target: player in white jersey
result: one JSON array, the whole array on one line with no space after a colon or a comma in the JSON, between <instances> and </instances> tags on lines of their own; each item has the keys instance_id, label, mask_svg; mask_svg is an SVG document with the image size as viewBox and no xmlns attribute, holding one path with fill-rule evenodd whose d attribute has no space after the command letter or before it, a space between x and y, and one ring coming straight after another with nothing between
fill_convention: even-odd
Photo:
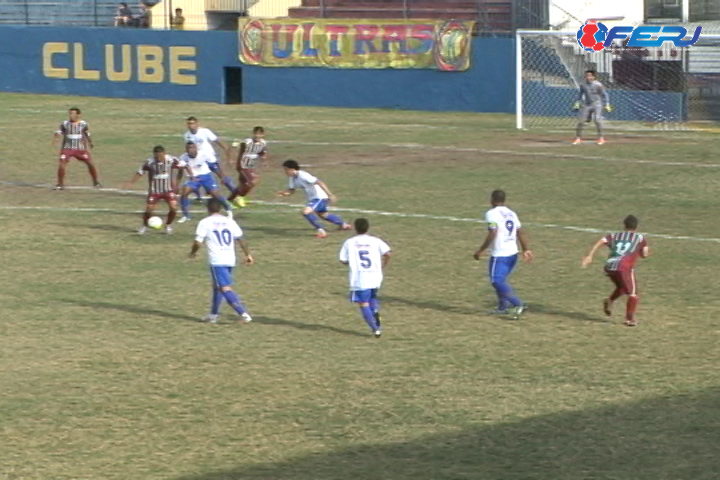
<instances>
[{"instance_id":1,"label":"player in white jersey","mask_svg":"<svg viewBox=\"0 0 720 480\"><path fill-rule=\"evenodd\" d=\"M234 202L238 207L242 208L246 206L245 198L260 181L259 166L267 161L267 144L264 138L265 131L262 126L254 127L252 137L246 139L241 143L234 143L232 147L239 146L240 149L237 156L236 169L239 174L239 187L228 198L229 202Z\"/></svg>"},{"instance_id":2,"label":"player in white jersey","mask_svg":"<svg viewBox=\"0 0 720 480\"><path fill-rule=\"evenodd\" d=\"M164 200L168 205L169 209L166 222L166 233L171 234L173 230L171 226L176 216L177 210L175 171L189 171L186 163L176 157L166 154L164 147L159 145L153 148L153 156L144 162L132 178L125 184L124 189L128 189L142 176L147 172L149 186L145 212L143 218L143 225L138 231L139 235L146 233L148 219L153 215L157 202Z\"/></svg>"},{"instance_id":3,"label":"player in white jersey","mask_svg":"<svg viewBox=\"0 0 720 480\"><path fill-rule=\"evenodd\" d=\"M383 280L383 268L389 263L391 250L387 243L379 238L367 234L369 227L369 221L363 218L355 219L354 225L357 235L345 241L339 253L340 262L349 266L349 282L351 301L359 306L364 319L376 337L381 336L380 306L377 294Z\"/></svg>"},{"instance_id":4,"label":"player in white jersey","mask_svg":"<svg viewBox=\"0 0 720 480\"><path fill-rule=\"evenodd\" d=\"M198 192L202 187L209 194L220 202L228 212L228 216L232 217L232 207L228 201L220 194L210 168L207 155L198 151L197 145L192 142L187 142L186 147L186 151L179 159L186 164L191 174L191 179L184 184L182 189L180 202L183 215L177 223L184 223L190 220L189 205L190 205L189 196L192 191ZM182 172L178 176L179 181Z\"/></svg>"},{"instance_id":5,"label":"player in white jersey","mask_svg":"<svg viewBox=\"0 0 720 480\"><path fill-rule=\"evenodd\" d=\"M316 230L316 237L321 238L325 238L327 234L320 224L316 215L329 222L339 226L341 230L349 230L353 227L344 222L342 218L337 215L328 212L328 201L335 203L336 198L330 191L326 184L317 178L305 171L301 169L297 161L293 160L288 160L283 163L284 172L289 178L288 189L278 192L278 196L285 197L293 194L296 190L301 189L305 192L307 203L306 207L302 210L302 214L306 219Z\"/></svg>"},{"instance_id":6,"label":"player in white jersey","mask_svg":"<svg viewBox=\"0 0 720 480\"><path fill-rule=\"evenodd\" d=\"M498 308L491 313L511 313L514 319L518 319L526 308L522 301L515 294L506 279L512 272L517 262L519 250L517 245L519 241L523 251L523 258L527 263L534 259L517 213L505 206L506 193L501 190L494 190L491 195L491 204L493 208L487 211L485 220L488 225L488 234L484 242L474 255L474 259L479 260L485 251L491 247L489 267L489 273L491 282L496 291L498 299ZM512 306L512 311L508 310Z\"/></svg>"},{"instance_id":7,"label":"player in white jersey","mask_svg":"<svg viewBox=\"0 0 720 480\"><path fill-rule=\"evenodd\" d=\"M241 322L248 323L252 320L240 298L232 289L233 282L232 273L236 263L235 242L239 244L245 255L245 265L252 265L254 261L247 245L243 239L243 232L239 226L234 220L219 213L223 207L220 201L213 198L208 201L207 205L209 216L200 221L196 230L195 240L191 249L190 258L194 258L204 242L207 248L213 289L212 302L210 313L202 319L210 323L217 323L221 303L223 297L237 313Z\"/></svg>"},{"instance_id":8,"label":"player in white jersey","mask_svg":"<svg viewBox=\"0 0 720 480\"><path fill-rule=\"evenodd\" d=\"M224 185L232 192L236 189L231 178L225 174L216 153L215 146L219 147L225 155L228 153L228 149L216 134L209 129L199 126L198 121L196 117L191 116L187 118L186 122L188 130L184 135L185 142L192 142L197 145L199 152L206 154L209 159L208 164L212 172L216 174L221 180ZM195 192L197 193L199 198L199 192Z\"/></svg>"}]
</instances>

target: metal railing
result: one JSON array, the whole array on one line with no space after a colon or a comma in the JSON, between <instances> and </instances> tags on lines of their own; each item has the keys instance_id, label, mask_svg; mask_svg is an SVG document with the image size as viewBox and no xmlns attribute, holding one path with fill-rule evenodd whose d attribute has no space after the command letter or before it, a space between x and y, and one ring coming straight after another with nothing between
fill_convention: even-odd
<instances>
[{"instance_id":1,"label":"metal railing","mask_svg":"<svg viewBox=\"0 0 720 480\"><path fill-rule=\"evenodd\" d=\"M299 6L289 8L288 16L303 18L335 18L344 17L357 18L452 19L477 21L479 32L508 32L518 28L548 28L548 0L361 0L302 0ZM41 25L65 25L107 27L115 25L118 6L117 0L71 0L59 1L35 0L0 0L0 24ZM221 11L207 7L194 8L192 13L183 13L185 30L206 29L230 29L237 25L237 18L248 14L250 7L258 0L246 0L240 3L235 11ZM152 9L152 28L175 29L173 0L165 0ZM135 16L139 15L139 4L134 0L128 3ZM126 27L143 27L135 22ZM274 0L261 0L269 3Z\"/></svg>"}]
</instances>

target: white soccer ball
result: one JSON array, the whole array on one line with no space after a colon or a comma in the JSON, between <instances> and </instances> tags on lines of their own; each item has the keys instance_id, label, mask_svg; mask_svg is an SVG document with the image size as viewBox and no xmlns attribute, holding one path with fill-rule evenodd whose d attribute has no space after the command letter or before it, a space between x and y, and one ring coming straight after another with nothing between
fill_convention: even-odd
<instances>
[{"instance_id":1,"label":"white soccer ball","mask_svg":"<svg viewBox=\"0 0 720 480\"><path fill-rule=\"evenodd\" d=\"M152 216L154 217L149 218L147 224L148 222L148 226L154 229L160 229L163 225L163 221L160 217L156 216Z\"/></svg>"}]
</instances>

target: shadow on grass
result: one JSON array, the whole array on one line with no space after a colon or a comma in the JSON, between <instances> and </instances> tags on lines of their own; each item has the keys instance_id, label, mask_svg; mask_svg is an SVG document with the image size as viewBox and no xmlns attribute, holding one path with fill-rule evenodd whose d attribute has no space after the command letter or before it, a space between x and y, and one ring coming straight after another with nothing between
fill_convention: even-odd
<instances>
[{"instance_id":1,"label":"shadow on grass","mask_svg":"<svg viewBox=\"0 0 720 480\"><path fill-rule=\"evenodd\" d=\"M393 296L387 296L383 295L379 298L381 302L389 305L396 304L401 304L410 306L421 309L432 310L449 313L454 313L464 315L480 316L484 313L482 309L478 308L471 308L452 305L448 305L432 301L419 300Z\"/></svg>"},{"instance_id":2,"label":"shadow on grass","mask_svg":"<svg viewBox=\"0 0 720 480\"><path fill-rule=\"evenodd\" d=\"M720 388L695 394L655 398L590 410L551 414L503 424L470 427L458 432L430 435L405 442L359 445L282 461L243 466L228 470L180 477L175 480L407 480L633 480L716 480L720 474Z\"/></svg>"},{"instance_id":3,"label":"shadow on grass","mask_svg":"<svg viewBox=\"0 0 720 480\"><path fill-rule=\"evenodd\" d=\"M568 312L549 306L541 304L532 303L529 306L528 312L531 314L535 312L546 315L563 317L568 319L580 321L600 323L606 323L610 324L614 322L600 312L598 315L592 315L582 312Z\"/></svg>"},{"instance_id":4,"label":"shadow on grass","mask_svg":"<svg viewBox=\"0 0 720 480\"><path fill-rule=\"evenodd\" d=\"M243 229L250 233L251 232L258 232L263 233L268 235L283 236L307 236L311 235L312 231L308 228L293 228L279 227L257 226L253 226L247 227L243 226Z\"/></svg>"},{"instance_id":5,"label":"shadow on grass","mask_svg":"<svg viewBox=\"0 0 720 480\"><path fill-rule=\"evenodd\" d=\"M349 330L327 325L302 323L302 322L263 316L253 316L253 323L268 325L285 326L307 331L327 331L351 336L368 338L370 337L369 333L362 333L361 328L365 325L359 317L358 330Z\"/></svg>"},{"instance_id":6,"label":"shadow on grass","mask_svg":"<svg viewBox=\"0 0 720 480\"><path fill-rule=\"evenodd\" d=\"M177 320L183 320L187 321L198 322L198 318L183 314L149 308L140 306L136 306L124 304L116 304L107 302L87 301L67 299L63 299L62 301L66 303L81 306L92 308L110 310L120 311L137 315L145 315L161 317Z\"/></svg>"}]
</instances>

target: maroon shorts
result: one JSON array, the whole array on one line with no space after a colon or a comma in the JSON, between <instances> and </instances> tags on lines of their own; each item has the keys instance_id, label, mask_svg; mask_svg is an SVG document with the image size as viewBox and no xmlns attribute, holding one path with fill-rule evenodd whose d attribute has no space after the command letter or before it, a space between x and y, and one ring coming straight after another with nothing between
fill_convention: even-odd
<instances>
[{"instance_id":1,"label":"maroon shorts","mask_svg":"<svg viewBox=\"0 0 720 480\"><path fill-rule=\"evenodd\" d=\"M629 270L621 270L615 271L605 270L606 274L615 285L619 289L626 295L637 295L638 291L637 283L634 268Z\"/></svg>"},{"instance_id":2,"label":"maroon shorts","mask_svg":"<svg viewBox=\"0 0 720 480\"><path fill-rule=\"evenodd\" d=\"M250 183L254 184L258 182L261 177L256 169L241 169L239 177L240 183L241 185L250 184Z\"/></svg>"},{"instance_id":3,"label":"maroon shorts","mask_svg":"<svg viewBox=\"0 0 720 480\"><path fill-rule=\"evenodd\" d=\"M91 155L88 150L70 149L62 149L60 154L59 161L69 161L70 158L75 158L81 161L87 162L91 161Z\"/></svg>"},{"instance_id":4,"label":"maroon shorts","mask_svg":"<svg viewBox=\"0 0 720 480\"><path fill-rule=\"evenodd\" d=\"M164 193L159 193L149 194L147 198L147 203L153 205L157 204L160 200L164 200L168 203L176 201L177 195L173 192L166 192Z\"/></svg>"}]
</instances>

